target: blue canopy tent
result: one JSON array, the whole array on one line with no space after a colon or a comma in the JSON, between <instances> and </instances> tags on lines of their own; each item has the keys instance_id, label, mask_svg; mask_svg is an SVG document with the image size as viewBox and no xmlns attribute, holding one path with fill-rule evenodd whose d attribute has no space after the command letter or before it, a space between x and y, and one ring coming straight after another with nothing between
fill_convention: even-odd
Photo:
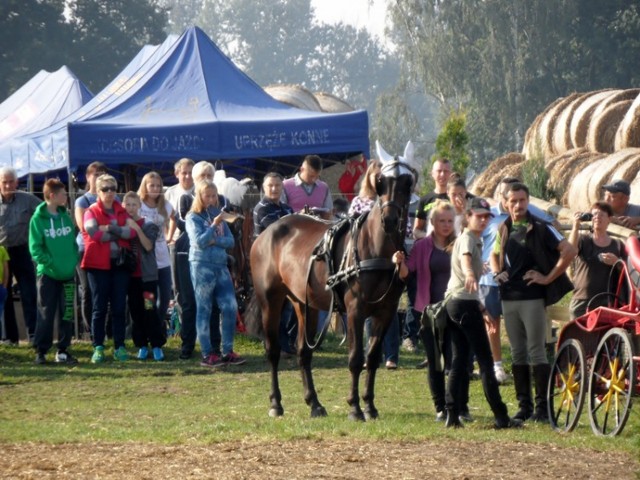
<instances>
[{"instance_id":1,"label":"blue canopy tent","mask_svg":"<svg viewBox=\"0 0 640 480\"><path fill-rule=\"evenodd\" d=\"M68 133L67 126L69 122L81 119L101 111L119 98L124 92L133 87L147 69L177 40L178 36L169 36L161 46L144 46L132 61L123 69L121 73L93 98L83 105L79 105L73 110L66 111L56 122L48 124L45 128L18 136L4 142L0 142L0 158L7 160L17 171L19 176L49 172L62 169L67 170L69 166L68 157Z\"/></svg>"},{"instance_id":2,"label":"blue canopy tent","mask_svg":"<svg viewBox=\"0 0 640 480\"><path fill-rule=\"evenodd\" d=\"M297 109L276 101L233 64L199 28L193 27L186 30L158 61L144 73L137 83L105 108L69 123L69 159L72 169L98 160L108 164L150 164L175 161L185 156L198 160L221 161L227 170L253 171L260 158L276 159L290 167L298 162L301 156L311 153L323 155L369 153L367 111L330 114Z\"/></svg>"},{"instance_id":3,"label":"blue canopy tent","mask_svg":"<svg viewBox=\"0 0 640 480\"><path fill-rule=\"evenodd\" d=\"M0 106L0 144L11 139L35 132L58 122L87 103L94 96L89 90L67 67L63 66L55 72L40 71L25 84L4 101Z\"/></svg>"}]
</instances>

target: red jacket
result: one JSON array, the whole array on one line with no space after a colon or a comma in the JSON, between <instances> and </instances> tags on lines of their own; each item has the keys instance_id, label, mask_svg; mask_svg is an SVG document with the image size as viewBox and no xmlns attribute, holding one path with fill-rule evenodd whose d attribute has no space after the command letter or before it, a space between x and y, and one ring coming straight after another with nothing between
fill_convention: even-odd
<instances>
[{"instance_id":1,"label":"red jacket","mask_svg":"<svg viewBox=\"0 0 640 480\"><path fill-rule=\"evenodd\" d=\"M101 235L101 231L93 235L97 238L93 238L83 229L82 233L84 241L85 249L81 264L81 268L86 269L111 270L111 245L110 241L104 242L100 241ZM119 202L114 201L113 205L114 213L113 215L107 213L104 209L102 202L99 200L89 207L85 213L91 215L97 220L98 226L111 224L114 218L118 226L125 226L126 222L129 217L126 211ZM117 239L118 246L123 246L127 248L131 248L129 240Z\"/></svg>"}]
</instances>

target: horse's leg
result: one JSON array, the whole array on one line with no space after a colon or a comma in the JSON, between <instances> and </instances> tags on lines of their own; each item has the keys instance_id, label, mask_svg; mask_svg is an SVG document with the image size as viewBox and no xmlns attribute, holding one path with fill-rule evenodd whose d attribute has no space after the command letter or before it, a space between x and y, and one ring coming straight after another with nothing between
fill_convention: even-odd
<instances>
[{"instance_id":1,"label":"horse's leg","mask_svg":"<svg viewBox=\"0 0 640 480\"><path fill-rule=\"evenodd\" d=\"M359 386L359 379L363 369L364 361L363 328L363 322L357 318L353 312L349 311L347 323L347 334L349 349L349 368L351 375L351 389L347 401L351 408L348 418L351 420L364 421L365 417L360 405Z\"/></svg>"},{"instance_id":2,"label":"horse's leg","mask_svg":"<svg viewBox=\"0 0 640 480\"><path fill-rule=\"evenodd\" d=\"M309 342L313 342L315 335L317 324L318 310L309 307L307 313L309 318L305 318L305 311L304 304L298 302L294 302L294 307L298 320L298 336L297 341L298 363L301 371L304 393L304 399L307 405L311 407L310 417L322 417L327 416L326 410L321 404L318 399L314 384L311 368L312 358L313 352L309 346Z\"/></svg>"},{"instance_id":3,"label":"horse's leg","mask_svg":"<svg viewBox=\"0 0 640 480\"><path fill-rule=\"evenodd\" d=\"M376 317L370 317L370 334L367 358L367 373L365 381L365 389L362 398L365 404L365 410L364 414L366 419L374 419L378 418L378 411L375 406L374 402L375 394L375 379L377 370L380 364L382 353L383 341L386 330L382 324L380 318Z\"/></svg>"},{"instance_id":4,"label":"horse's leg","mask_svg":"<svg viewBox=\"0 0 640 480\"><path fill-rule=\"evenodd\" d=\"M267 294L257 295L262 307L262 316L265 335L265 345L266 355L270 365L271 373L271 391L269 396L271 404L269 412L269 417L278 417L284 415L284 410L281 403L281 393L279 385L278 371L281 349L279 343L279 328L281 307L275 308L271 305L282 305L279 303L270 303Z\"/></svg>"}]
</instances>

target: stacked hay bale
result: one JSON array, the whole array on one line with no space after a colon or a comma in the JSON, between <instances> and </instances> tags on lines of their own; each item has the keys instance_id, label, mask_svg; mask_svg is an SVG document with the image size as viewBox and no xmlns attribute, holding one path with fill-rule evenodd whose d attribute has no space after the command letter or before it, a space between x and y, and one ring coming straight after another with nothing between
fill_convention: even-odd
<instances>
[{"instance_id":1,"label":"stacked hay bale","mask_svg":"<svg viewBox=\"0 0 640 480\"><path fill-rule=\"evenodd\" d=\"M281 102L296 108L318 112L323 111L315 96L309 90L302 86L297 84L277 84L264 87L264 90L272 97Z\"/></svg>"},{"instance_id":2,"label":"stacked hay bale","mask_svg":"<svg viewBox=\"0 0 640 480\"><path fill-rule=\"evenodd\" d=\"M636 147L640 147L640 96L637 96L627 111L616 134L615 143L615 147L618 151L624 148Z\"/></svg>"},{"instance_id":3,"label":"stacked hay bale","mask_svg":"<svg viewBox=\"0 0 640 480\"><path fill-rule=\"evenodd\" d=\"M350 112L354 110L354 109L350 104L334 95L324 92L315 92L314 95L320 106L323 112L334 113Z\"/></svg>"},{"instance_id":4,"label":"stacked hay bale","mask_svg":"<svg viewBox=\"0 0 640 480\"><path fill-rule=\"evenodd\" d=\"M479 175L475 178L469 187L469 191L475 195L481 196L487 198L493 198L495 190L501 179L507 176L514 176L519 177L521 174L521 167L525 160L525 155L518 153L509 153L495 160Z\"/></svg>"}]
</instances>

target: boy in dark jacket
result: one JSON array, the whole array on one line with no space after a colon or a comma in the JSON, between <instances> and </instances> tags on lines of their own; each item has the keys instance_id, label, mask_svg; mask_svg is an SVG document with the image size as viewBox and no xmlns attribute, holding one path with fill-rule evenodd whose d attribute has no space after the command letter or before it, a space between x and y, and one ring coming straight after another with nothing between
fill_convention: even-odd
<instances>
[{"instance_id":1,"label":"boy in dark jacket","mask_svg":"<svg viewBox=\"0 0 640 480\"><path fill-rule=\"evenodd\" d=\"M50 179L45 182L43 193L45 201L37 207L30 221L29 232L29 250L36 265L37 281L37 305L40 315L37 321L33 344L36 351L36 364L46 363L46 354L53 344L54 320L58 317L58 341L55 359L56 363L74 364L78 361L67 351L73 334L73 280L75 269L79 259L78 247L75 241L75 232L72 220L66 208L67 194L64 184L56 179Z\"/></svg>"}]
</instances>

